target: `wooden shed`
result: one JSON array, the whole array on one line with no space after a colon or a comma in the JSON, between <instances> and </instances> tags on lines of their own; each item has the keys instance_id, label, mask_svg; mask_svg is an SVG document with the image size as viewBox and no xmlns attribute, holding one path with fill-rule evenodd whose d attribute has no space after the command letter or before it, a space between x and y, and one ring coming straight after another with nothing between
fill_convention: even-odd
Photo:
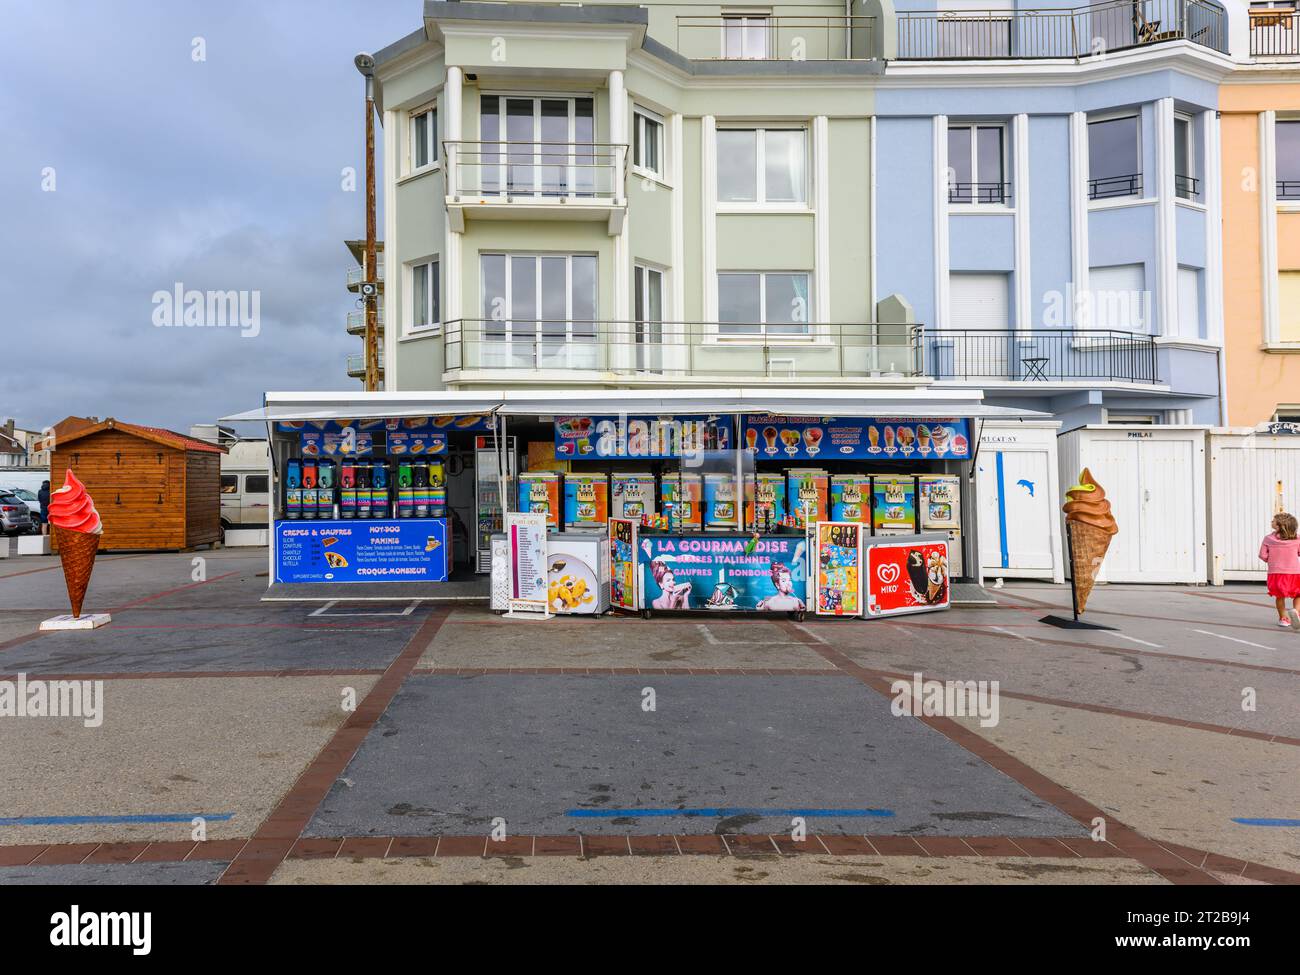
<instances>
[{"instance_id":1,"label":"wooden shed","mask_svg":"<svg viewBox=\"0 0 1300 975\"><path fill-rule=\"evenodd\" d=\"M220 540L220 458L226 449L169 430L126 423L110 418L60 437L51 454L51 491L63 486L66 469L71 468L90 493L101 516L104 528L100 550L180 550Z\"/></svg>"}]
</instances>

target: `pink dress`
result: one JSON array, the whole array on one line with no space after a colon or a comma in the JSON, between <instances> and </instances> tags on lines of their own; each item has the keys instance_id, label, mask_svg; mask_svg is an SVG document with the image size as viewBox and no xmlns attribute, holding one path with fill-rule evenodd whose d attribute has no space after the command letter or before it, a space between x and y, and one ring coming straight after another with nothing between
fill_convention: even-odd
<instances>
[{"instance_id":1,"label":"pink dress","mask_svg":"<svg viewBox=\"0 0 1300 975\"><path fill-rule=\"evenodd\" d=\"M1267 587L1268 594L1276 598L1300 599L1300 539L1281 539L1274 533L1264 537L1258 557L1268 564Z\"/></svg>"}]
</instances>

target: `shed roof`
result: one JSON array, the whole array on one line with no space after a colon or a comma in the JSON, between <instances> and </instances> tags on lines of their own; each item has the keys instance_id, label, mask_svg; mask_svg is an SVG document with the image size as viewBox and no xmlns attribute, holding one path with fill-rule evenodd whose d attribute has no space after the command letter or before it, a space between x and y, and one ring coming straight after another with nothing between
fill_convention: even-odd
<instances>
[{"instance_id":1,"label":"shed roof","mask_svg":"<svg viewBox=\"0 0 1300 975\"><path fill-rule=\"evenodd\" d=\"M117 430L171 448L180 450L216 453L226 453L226 448L190 437L167 429L127 423L110 417L103 421L77 430L60 438L55 448L59 449L68 443L107 430Z\"/></svg>"}]
</instances>

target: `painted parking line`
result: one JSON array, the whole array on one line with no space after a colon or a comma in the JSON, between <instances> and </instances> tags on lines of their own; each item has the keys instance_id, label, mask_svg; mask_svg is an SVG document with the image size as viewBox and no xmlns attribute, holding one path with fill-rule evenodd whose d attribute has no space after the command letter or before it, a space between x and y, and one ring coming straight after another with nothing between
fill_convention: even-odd
<instances>
[{"instance_id":1,"label":"painted parking line","mask_svg":"<svg viewBox=\"0 0 1300 975\"><path fill-rule=\"evenodd\" d=\"M767 646L809 646L805 641L778 641L765 639L743 640L734 641L730 640L719 640L711 631L708 625L703 623L699 623L695 625L708 644L716 646L751 646L760 644Z\"/></svg>"},{"instance_id":2,"label":"painted parking line","mask_svg":"<svg viewBox=\"0 0 1300 975\"><path fill-rule=\"evenodd\" d=\"M88 825L191 823L196 818L209 822L224 822L233 818L234 813L165 813L160 814L110 815L54 816L43 816L0 818L0 826Z\"/></svg>"},{"instance_id":3,"label":"painted parking line","mask_svg":"<svg viewBox=\"0 0 1300 975\"><path fill-rule=\"evenodd\" d=\"M1114 632L1112 635L1118 638L1126 640L1141 645L1157 649L1163 649L1164 646L1127 635L1121 632Z\"/></svg>"},{"instance_id":4,"label":"painted parking line","mask_svg":"<svg viewBox=\"0 0 1300 975\"><path fill-rule=\"evenodd\" d=\"M1204 635L1208 635L1232 642L1260 649L1273 651L1275 648L1260 644L1200 629L1194 629L1191 631Z\"/></svg>"},{"instance_id":5,"label":"painted parking line","mask_svg":"<svg viewBox=\"0 0 1300 975\"><path fill-rule=\"evenodd\" d=\"M988 628L1023 641L1038 644L1039 641L1009 629L998 626L992 626Z\"/></svg>"},{"instance_id":6,"label":"painted parking line","mask_svg":"<svg viewBox=\"0 0 1300 975\"><path fill-rule=\"evenodd\" d=\"M347 611L334 613L328 611L343 600L331 600L309 614L309 617L402 617L409 616L418 606L420 600L412 600L401 612Z\"/></svg>"},{"instance_id":7,"label":"painted parking line","mask_svg":"<svg viewBox=\"0 0 1300 975\"><path fill-rule=\"evenodd\" d=\"M1232 821L1238 824L1251 826L1274 827L1295 828L1300 827L1300 819L1251 818L1233 818Z\"/></svg>"},{"instance_id":8,"label":"painted parking line","mask_svg":"<svg viewBox=\"0 0 1300 975\"><path fill-rule=\"evenodd\" d=\"M630 817L651 818L680 817L728 818L738 816L826 818L887 818L895 815L892 810L878 809L788 808L739 807L697 807L687 808L570 809L565 812L566 817L595 819L600 818Z\"/></svg>"}]
</instances>

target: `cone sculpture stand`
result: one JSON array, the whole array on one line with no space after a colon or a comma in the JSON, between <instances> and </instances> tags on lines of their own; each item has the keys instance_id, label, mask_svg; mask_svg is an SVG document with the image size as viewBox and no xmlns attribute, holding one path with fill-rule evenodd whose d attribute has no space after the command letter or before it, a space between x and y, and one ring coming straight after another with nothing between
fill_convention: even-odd
<instances>
[{"instance_id":1,"label":"cone sculpture stand","mask_svg":"<svg viewBox=\"0 0 1300 975\"><path fill-rule=\"evenodd\" d=\"M1071 567L1072 620L1052 614L1041 618L1040 622L1066 629L1115 630L1115 627L1085 622L1078 617L1084 609L1095 582L1103 558L1113 536L1104 530L1076 522L1066 521L1066 536L1069 563Z\"/></svg>"},{"instance_id":2,"label":"cone sculpture stand","mask_svg":"<svg viewBox=\"0 0 1300 975\"><path fill-rule=\"evenodd\" d=\"M101 535L63 529L58 526L54 528L72 613L43 621L40 626L40 630L77 629L92 629L110 622L110 614L90 614L82 617L81 611L100 541Z\"/></svg>"}]
</instances>

